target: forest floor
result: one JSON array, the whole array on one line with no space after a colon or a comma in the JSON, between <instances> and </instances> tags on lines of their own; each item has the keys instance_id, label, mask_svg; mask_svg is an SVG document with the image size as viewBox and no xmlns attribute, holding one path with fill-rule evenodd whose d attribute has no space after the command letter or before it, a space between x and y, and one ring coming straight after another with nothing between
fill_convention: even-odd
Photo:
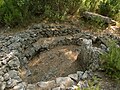
<instances>
[{"instance_id":1,"label":"forest floor","mask_svg":"<svg viewBox=\"0 0 120 90\"><path fill-rule=\"evenodd\" d=\"M27 80L27 82L32 83L38 82L38 80L48 80L55 79L57 77L62 76L66 76L73 73L76 73L76 71L79 71L79 65L75 61L77 58L78 53L77 50L78 46L72 45L68 45L70 46L59 46L49 51L44 52L41 54L34 57L29 64L30 69L32 72L32 76L31 76L23 80ZM72 25L74 25L82 30L82 32L87 32L91 33L95 35L107 33L111 33L115 35L120 36L120 30L113 29L117 27L115 27L101 28L96 27L93 25L91 24L90 26L89 24L79 20L73 17L70 22L65 22L61 24ZM116 81L108 77L105 73L106 72L98 71L97 70L96 75L97 75L101 78L100 83L101 88L102 86L102 90L120 90L120 85L119 81ZM8 27L0 30L0 33L4 35L11 35L16 33L17 32L25 31L27 29L25 28L17 27L13 29L12 29ZM32 25L35 23L31 24ZM27 27L28 28L30 25ZM44 77L39 77L42 76ZM37 23L39 23L38 21Z\"/></svg>"}]
</instances>

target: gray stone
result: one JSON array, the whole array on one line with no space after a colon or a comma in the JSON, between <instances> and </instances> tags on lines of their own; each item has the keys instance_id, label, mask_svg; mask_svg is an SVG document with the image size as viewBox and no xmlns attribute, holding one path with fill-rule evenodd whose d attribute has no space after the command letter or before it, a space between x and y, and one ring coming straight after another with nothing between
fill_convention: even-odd
<instances>
[{"instance_id":1,"label":"gray stone","mask_svg":"<svg viewBox=\"0 0 120 90\"><path fill-rule=\"evenodd\" d=\"M8 73L5 73L4 76L4 78L6 81L9 80L10 77Z\"/></svg>"},{"instance_id":2,"label":"gray stone","mask_svg":"<svg viewBox=\"0 0 120 90\"><path fill-rule=\"evenodd\" d=\"M87 48L92 47L92 40L90 39L83 39L83 45L87 46Z\"/></svg>"},{"instance_id":3,"label":"gray stone","mask_svg":"<svg viewBox=\"0 0 120 90\"><path fill-rule=\"evenodd\" d=\"M85 72L82 76L82 79L87 79L88 77L88 72L86 70Z\"/></svg>"},{"instance_id":4,"label":"gray stone","mask_svg":"<svg viewBox=\"0 0 120 90\"><path fill-rule=\"evenodd\" d=\"M19 69L20 65L19 59L16 57L13 58L13 59L8 62L9 67L12 69Z\"/></svg>"},{"instance_id":5,"label":"gray stone","mask_svg":"<svg viewBox=\"0 0 120 90\"><path fill-rule=\"evenodd\" d=\"M11 60L14 56L14 52L10 52L9 54L5 54L7 55L1 59L5 60L7 62Z\"/></svg>"},{"instance_id":6,"label":"gray stone","mask_svg":"<svg viewBox=\"0 0 120 90\"><path fill-rule=\"evenodd\" d=\"M34 55L35 51L34 47L33 49L32 47L29 52L29 55L32 57Z\"/></svg>"},{"instance_id":7,"label":"gray stone","mask_svg":"<svg viewBox=\"0 0 120 90\"><path fill-rule=\"evenodd\" d=\"M107 51L107 47L103 44L100 45L102 50L105 51Z\"/></svg>"},{"instance_id":8,"label":"gray stone","mask_svg":"<svg viewBox=\"0 0 120 90\"><path fill-rule=\"evenodd\" d=\"M22 78L21 80L20 76L18 76L14 77L15 81L16 79L18 83L22 82Z\"/></svg>"},{"instance_id":9,"label":"gray stone","mask_svg":"<svg viewBox=\"0 0 120 90\"><path fill-rule=\"evenodd\" d=\"M81 80L84 72L80 71L77 71L78 76L78 80Z\"/></svg>"},{"instance_id":10,"label":"gray stone","mask_svg":"<svg viewBox=\"0 0 120 90\"><path fill-rule=\"evenodd\" d=\"M89 81L79 81L79 83L77 85L81 88L79 89L88 88L89 87L88 82Z\"/></svg>"},{"instance_id":11,"label":"gray stone","mask_svg":"<svg viewBox=\"0 0 120 90\"><path fill-rule=\"evenodd\" d=\"M31 27L28 29L41 29L42 27L42 25L40 24L36 24Z\"/></svg>"},{"instance_id":12,"label":"gray stone","mask_svg":"<svg viewBox=\"0 0 120 90\"><path fill-rule=\"evenodd\" d=\"M8 88L13 87L16 85L17 85L18 81L13 79L9 79L6 83L6 87L10 87Z\"/></svg>"},{"instance_id":13,"label":"gray stone","mask_svg":"<svg viewBox=\"0 0 120 90\"><path fill-rule=\"evenodd\" d=\"M13 79L18 76L18 71L14 70L10 70L8 73L11 79L12 78Z\"/></svg>"},{"instance_id":14,"label":"gray stone","mask_svg":"<svg viewBox=\"0 0 120 90\"><path fill-rule=\"evenodd\" d=\"M7 71L6 65L3 65L0 69L3 73L6 73Z\"/></svg>"},{"instance_id":15,"label":"gray stone","mask_svg":"<svg viewBox=\"0 0 120 90\"><path fill-rule=\"evenodd\" d=\"M67 76L74 79L77 81L78 81L78 74L71 74Z\"/></svg>"},{"instance_id":16,"label":"gray stone","mask_svg":"<svg viewBox=\"0 0 120 90\"><path fill-rule=\"evenodd\" d=\"M18 50L14 50L10 51L16 56L19 56L20 52L19 54Z\"/></svg>"},{"instance_id":17,"label":"gray stone","mask_svg":"<svg viewBox=\"0 0 120 90\"><path fill-rule=\"evenodd\" d=\"M26 76L30 76L32 74L30 70L26 64L25 66L26 72Z\"/></svg>"},{"instance_id":18,"label":"gray stone","mask_svg":"<svg viewBox=\"0 0 120 90\"><path fill-rule=\"evenodd\" d=\"M25 57L24 56L23 61L26 65L28 62L27 58Z\"/></svg>"}]
</instances>

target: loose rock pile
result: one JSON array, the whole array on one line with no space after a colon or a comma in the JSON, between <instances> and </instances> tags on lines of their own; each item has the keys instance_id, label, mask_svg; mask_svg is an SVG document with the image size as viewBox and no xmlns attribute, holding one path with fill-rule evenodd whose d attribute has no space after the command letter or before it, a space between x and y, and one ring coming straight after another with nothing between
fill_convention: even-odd
<instances>
[{"instance_id":1,"label":"loose rock pile","mask_svg":"<svg viewBox=\"0 0 120 90\"><path fill-rule=\"evenodd\" d=\"M102 49L95 47L94 48L92 42L96 40L97 37L94 36L89 34L83 33L77 28L73 27L65 27L63 24L62 26L56 25L39 24L33 26L26 31L24 32L18 33L12 36L3 36L5 35L0 36L0 90L52 90L65 90L67 89L74 90L74 87L71 85L75 85L76 81L80 82L78 83L81 88L85 87L89 87L88 86L87 82L83 82L79 80L84 79L91 77L91 72L95 70L99 67L99 54ZM78 60L80 60L80 65L83 65L84 69L85 72L81 71L79 71L75 74L68 75L68 77L60 77L55 80L44 82L38 82L34 84L29 84L23 81L20 76L20 68L22 68L26 69L27 73L27 75L30 75L31 73L27 65L29 61L33 57L39 52L39 53L43 53L41 52L46 51L58 46L62 46L63 45L76 45L80 46L79 50L80 54L79 55ZM72 79L75 79L75 81L73 80ZM42 39L45 38L47 39Z\"/></svg>"}]
</instances>

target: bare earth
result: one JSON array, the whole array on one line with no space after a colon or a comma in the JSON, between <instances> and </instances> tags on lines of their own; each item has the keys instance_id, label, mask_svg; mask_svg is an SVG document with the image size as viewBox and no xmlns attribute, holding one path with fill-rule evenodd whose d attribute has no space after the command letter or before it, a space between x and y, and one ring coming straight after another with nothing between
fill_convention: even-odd
<instances>
[{"instance_id":1,"label":"bare earth","mask_svg":"<svg viewBox=\"0 0 120 90\"><path fill-rule=\"evenodd\" d=\"M26 80L29 83L34 83L40 81L52 80L56 78L56 77L65 76L66 76L72 73L76 73L76 71L80 70L80 68L79 63L74 62L77 60L78 53L77 49L80 47L74 45L70 45L68 46L59 46L49 51L46 51L40 54L39 54L32 59L29 63L29 65L28 65L32 74L32 75L26 78L27 77L23 77L24 79L22 80Z\"/></svg>"}]
</instances>

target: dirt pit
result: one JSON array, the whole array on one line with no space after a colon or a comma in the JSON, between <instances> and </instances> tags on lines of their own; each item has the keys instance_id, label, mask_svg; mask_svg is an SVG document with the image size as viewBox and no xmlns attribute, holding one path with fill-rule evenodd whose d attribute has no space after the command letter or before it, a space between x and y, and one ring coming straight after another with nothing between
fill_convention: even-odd
<instances>
[{"instance_id":1,"label":"dirt pit","mask_svg":"<svg viewBox=\"0 0 120 90\"><path fill-rule=\"evenodd\" d=\"M79 47L80 46L70 45L68 46L59 46L55 48L48 51L46 51L37 55L30 61L28 65L30 70L32 74L30 76L26 77L25 76L25 75L22 76L23 80L24 80L29 83L35 83L40 81L44 81L53 80L58 77L62 76L66 76L72 73L77 73L75 72L82 69L79 68L81 68L77 59L77 57L79 53L78 51Z\"/></svg>"}]
</instances>

